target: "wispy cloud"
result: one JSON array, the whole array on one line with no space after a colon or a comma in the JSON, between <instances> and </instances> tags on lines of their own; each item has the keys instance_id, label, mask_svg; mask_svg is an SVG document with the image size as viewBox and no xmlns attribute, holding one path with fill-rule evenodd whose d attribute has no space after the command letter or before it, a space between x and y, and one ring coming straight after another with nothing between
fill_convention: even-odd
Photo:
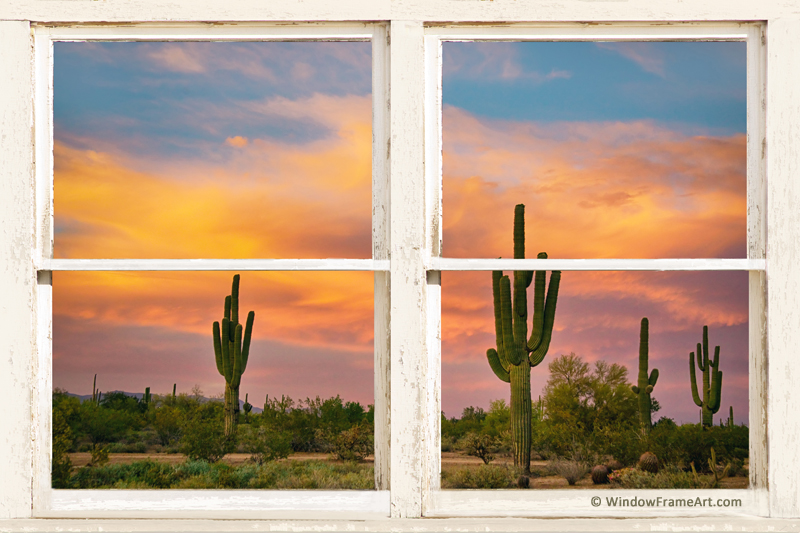
<instances>
[{"instance_id":1,"label":"wispy cloud","mask_svg":"<svg viewBox=\"0 0 800 533\"><path fill-rule=\"evenodd\" d=\"M443 66L445 76L455 76L465 78L511 81L524 80L537 84L544 83L559 79L569 79L572 75L569 71L561 69L552 69L548 72L541 72L527 68L519 61L517 48L512 43L491 43L490 47L477 44L473 46L445 47Z\"/></svg>"},{"instance_id":2,"label":"wispy cloud","mask_svg":"<svg viewBox=\"0 0 800 533\"><path fill-rule=\"evenodd\" d=\"M614 43L596 43L597 47L617 53L639 65L645 71L666 79L665 60L663 49L646 42L616 42Z\"/></svg>"}]
</instances>

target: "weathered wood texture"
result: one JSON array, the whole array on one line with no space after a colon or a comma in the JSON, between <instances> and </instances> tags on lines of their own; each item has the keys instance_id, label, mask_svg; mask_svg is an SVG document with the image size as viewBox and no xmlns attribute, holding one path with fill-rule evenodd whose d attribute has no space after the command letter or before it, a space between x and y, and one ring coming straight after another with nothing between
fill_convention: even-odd
<instances>
[{"instance_id":1,"label":"weathered wood texture","mask_svg":"<svg viewBox=\"0 0 800 533\"><path fill-rule=\"evenodd\" d=\"M372 225L373 259L387 262L387 271L374 273L374 399L375 485L377 490L388 490L390 486L390 372L391 364L390 326L390 279L388 271L390 238L389 231L390 226L389 157L388 148L390 131L389 124L389 80L388 33L385 25L376 25L372 45L373 115L372 190L373 200Z\"/></svg>"},{"instance_id":2,"label":"weathered wood texture","mask_svg":"<svg viewBox=\"0 0 800 533\"><path fill-rule=\"evenodd\" d=\"M768 207L767 268L768 367L769 470L770 515L777 517L800 517L800 461L797 456L800 445L800 366L797 361L800 344L800 53L800 16L769 21L767 30L768 44L767 75L767 135Z\"/></svg>"},{"instance_id":3,"label":"weathered wood texture","mask_svg":"<svg viewBox=\"0 0 800 533\"><path fill-rule=\"evenodd\" d=\"M800 14L800 7L795 0L709 0L688 2L683 0L631 0L627 1L591 0L552 0L544 1L494 0L490 2L483 0L384 0L290 0L267 2L260 0L242 0L235 2L223 2L216 0L175 0L168 2L153 0L117 0L100 2L91 0L5 0L0 6L0 18L54 22L92 21L97 22L130 21L234 21L251 20L274 21L307 20L386 20L463 21L471 22L531 20L542 21L559 21L728 20L763 20L783 15Z\"/></svg>"},{"instance_id":4,"label":"weathered wood texture","mask_svg":"<svg viewBox=\"0 0 800 533\"><path fill-rule=\"evenodd\" d=\"M393 21L390 27L390 122L391 230L391 355L391 470L392 474L391 511L393 517L421 516L423 487L427 484L425 473L428 453L426 442L425 418L427 399L426 375L427 371L426 330L427 323L426 272L424 267L425 225L423 105L424 65L422 23Z\"/></svg>"},{"instance_id":5,"label":"weathered wood texture","mask_svg":"<svg viewBox=\"0 0 800 533\"><path fill-rule=\"evenodd\" d=\"M748 259L766 259L766 199L767 193L766 170L766 86L766 49L765 28L763 24L749 26L747 45L747 121L748 127L747 148L748 202L747 220L748 224ZM751 271L749 275L749 376L750 487L759 493L757 500L761 514L768 515L768 420L767 415L768 403L767 370L766 271Z\"/></svg>"},{"instance_id":6,"label":"weathered wood texture","mask_svg":"<svg viewBox=\"0 0 800 533\"><path fill-rule=\"evenodd\" d=\"M35 327L33 292L35 281L32 258L34 217L33 208L33 186L32 129L33 113L32 54L30 28L27 22L0 22L0 143L0 264L0 372L0 397L2 428L0 442L0 518L29 517L31 512L32 456L31 405L32 367Z\"/></svg>"}]
</instances>

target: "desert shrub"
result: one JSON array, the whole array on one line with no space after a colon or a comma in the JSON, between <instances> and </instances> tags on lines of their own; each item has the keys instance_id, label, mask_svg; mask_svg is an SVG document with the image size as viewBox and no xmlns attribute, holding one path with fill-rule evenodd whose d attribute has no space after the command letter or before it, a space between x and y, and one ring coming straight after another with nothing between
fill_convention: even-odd
<instances>
[{"instance_id":1,"label":"desert shrub","mask_svg":"<svg viewBox=\"0 0 800 533\"><path fill-rule=\"evenodd\" d=\"M180 440L182 416L180 411L175 407L169 405L165 405L155 410L153 425L161 445L166 446L176 443Z\"/></svg>"},{"instance_id":2,"label":"desert shrub","mask_svg":"<svg viewBox=\"0 0 800 533\"><path fill-rule=\"evenodd\" d=\"M615 426L608 426L597 429L595 434L596 450L600 455L609 456L626 465L635 464L646 448L646 443L643 439L638 426L626 425L619 425Z\"/></svg>"},{"instance_id":3,"label":"desert shrub","mask_svg":"<svg viewBox=\"0 0 800 533\"><path fill-rule=\"evenodd\" d=\"M84 401L80 405L78 412L80 431L94 444L112 443L121 439L129 430L138 429L141 424L141 418L138 414L138 407L136 413L123 410L117 410L88 401Z\"/></svg>"},{"instance_id":4,"label":"desert shrub","mask_svg":"<svg viewBox=\"0 0 800 533\"><path fill-rule=\"evenodd\" d=\"M330 451L335 459L346 461L361 461L374 452L374 440L371 428L356 424L350 428L339 433L327 439L330 443Z\"/></svg>"},{"instance_id":5,"label":"desert shrub","mask_svg":"<svg viewBox=\"0 0 800 533\"><path fill-rule=\"evenodd\" d=\"M178 477L173 466L148 460L125 464L113 464L96 467L79 469L72 477L72 485L78 488L107 488L114 487L121 488L119 484L134 485L150 488L169 488L177 481Z\"/></svg>"},{"instance_id":6,"label":"desert shrub","mask_svg":"<svg viewBox=\"0 0 800 533\"><path fill-rule=\"evenodd\" d=\"M374 470L372 465L353 463L335 464L318 461L291 461L269 463L259 468L258 474L250 483L250 488L299 489L374 489Z\"/></svg>"},{"instance_id":7,"label":"desert shrub","mask_svg":"<svg viewBox=\"0 0 800 533\"><path fill-rule=\"evenodd\" d=\"M442 484L443 488L463 489L488 489L511 488L517 486L517 481L518 477L513 469L508 467L502 466L488 465L484 464L476 468L464 468L451 471L444 471L442 475Z\"/></svg>"},{"instance_id":8,"label":"desert shrub","mask_svg":"<svg viewBox=\"0 0 800 533\"><path fill-rule=\"evenodd\" d=\"M480 458L484 464L489 464L495 457L495 453L499 452L499 438L486 434L468 433L462 440L463 449L467 455L474 456Z\"/></svg>"},{"instance_id":9,"label":"desert shrub","mask_svg":"<svg viewBox=\"0 0 800 533\"><path fill-rule=\"evenodd\" d=\"M531 469L531 477L547 477L557 475L557 473L551 463L549 463L545 465L532 465L530 471Z\"/></svg>"},{"instance_id":10,"label":"desert shrub","mask_svg":"<svg viewBox=\"0 0 800 533\"><path fill-rule=\"evenodd\" d=\"M614 488L638 489L661 488L708 488L712 486L711 477L698 475L680 470L675 467L668 467L655 474L647 472L634 468L624 468L616 471L608 476Z\"/></svg>"},{"instance_id":11,"label":"desert shrub","mask_svg":"<svg viewBox=\"0 0 800 533\"><path fill-rule=\"evenodd\" d=\"M292 451L291 442L293 437L288 432L276 430L265 427L252 427L247 431L241 431L240 441L245 452L251 454L251 460L257 464L261 465L267 462L288 457Z\"/></svg>"},{"instance_id":12,"label":"desert shrub","mask_svg":"<svg viewBox=\"0 0 800 533\"><path fill-rule=\"evenodd\" d=\"M235 440L231 437L226 437L224 433L224 426L222 412L222 405L218 402L209 402L198 407L192 413L188 414L181 427L182 435L180 443L180 451L186 455L190 460L204 460L210 462L216 462L235 449Z\"/></svg>"},{"instance_id":13,"label":"desert shrub","mask_svg":"<svg viewBox=\"0 0 800 533\"><path fill-rule=\"evenodd\" d=\"M147 451L147 447L146 443L142 442L136 442L132 443L114 443L110 444L107 448L110 453L144 453Z\"/></svg>"},{"instance_id":14,"label":"desert shrub","mask_svg":"<svg viewBox=\"0 0 800 533\"><path fill-rule=\"evenodd\" d=\"M62 410L54 409L52 426L53 438L51 482L53 488L69 488L72 468L72 464L71 460L67 454L73 445L72 431L67 422L67 418Z\"/></svg>"},{"instance_id":15,"label":"desert shrub","mask_svg":"<svg viewBox=\"0 0 800 533\"><path fill-rule=\"evenodd\" d=\"M90 447L91 458L90 463L86 466L91 467L97 467L102 466L108 463L109 459L109 451L110 445L103 445L95 443Z\"/></svg>"},{"instance_id":16,"label":"desert shrub","mask_svg":"<svg viewBox=\"0 0 800 533\"><path fill-rule=\"evenodd\" d=\"M557 474L567 480L567 481L570 486L574 485L590 471L590 468L588 464L580 461L568 460L557 460L552 463L553 468Z\"/></svg>"}]
</instances>

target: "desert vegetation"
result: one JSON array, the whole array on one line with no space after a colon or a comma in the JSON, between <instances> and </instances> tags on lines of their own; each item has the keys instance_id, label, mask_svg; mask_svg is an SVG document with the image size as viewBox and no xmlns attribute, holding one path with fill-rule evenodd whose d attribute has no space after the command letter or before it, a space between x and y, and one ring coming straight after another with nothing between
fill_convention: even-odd
<instances>
[{"instance_id":1,"label":"desert vegetation","mask_svg":"<svg viewBox=\"0 0 800 533\"><path fill-rule=\"evenodd\" d=\"M362 489L373 487L373 466L364 460L372 453L373 409L356 402L344 402L339 396L324 400L317 398L297 402L287 397L266 399L262 413L239 412L236 433L226 434L224 398L205 399L196 388L194 394L132 396L121 392L111 392L83 400L58 389L53 393L53 487L58 488L339 488ZM82 453L91 457L82 467L75 466L76 459ZM126 465L114 460L119 454L125 454ZM304 460L289 460L293 456L303 456Z\"/></svg>"},{"instance_id":2,"label":"desert vegetation","mask_svg":"<svg viewBox=\"0 0 800 533\"><path fill-rule=\"evenodd\" d=\"M574 353L555 357L548 365L550 375L541 397L532 403L531 436L534 453L529 474L512 462L511 409L504 400L494 400L488 410L472 407L465 409L459 418L442 416L442 452L474 456L482 461L466 467L449 468L443 459L443 486L451 488L512 488L546 482L547 487L579 485L630 488L666 488L745 487L748 461L749 433L747 426L733 424L732 418L720 421L720 425L677 424L670 418L660 417L649 430L643 430L640 413L641 397L632 390L627 368L600 360L591 365ZM656 398L649 399L651 414L657 414L661 407ZM526 475L531 480L519 480Z\"/></svg>"}]
</instances>

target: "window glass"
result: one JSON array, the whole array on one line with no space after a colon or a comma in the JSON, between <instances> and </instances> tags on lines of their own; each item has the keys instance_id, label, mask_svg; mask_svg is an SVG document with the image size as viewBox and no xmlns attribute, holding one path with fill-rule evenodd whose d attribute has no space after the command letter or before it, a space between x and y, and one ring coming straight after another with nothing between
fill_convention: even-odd
<instances>
[{"instance_id":1,"label":"window glass","mask_svg":"<svg viewBox=\"0 0 800 533\"><path fill-rule=\"evenodd\" d=\"M531 488L568 488L567 475L579 471L577 486L592 486L591 468L600 465L634 468L621 474L622 480L602 487L655 488L747 487L748 454L748 274L744 272L563 272L559 283L551 339L540 363L530 370L531 424ZM488 362L487 349L497 349L492 272L446 272L442 274L442 465L444 488L514 488L521 473L514 463L515 431L510 406L516 396L524 399L524 386L502 381ZM718 370L723 374L717 405L708 404L712 412L705 421L693 398L692 376L701 402L710 401L717 378L712 367L708 373L709 394L703 395L704 374L695 355L707 325L709 357L713 360L719 345ZM630 387L646 389L656 369L658 373L651 395L650 427L643 429L640 398ZM639 460L648 451L659 460L660 475L643 473ZM534 282L528 291L527 333L531 336L536 308ZM720 475L729 463L728 477L716 484L709 466L711 448L715 449ZM494 459L487 465L481 464L481 444ZM695 376L690 375L690 352L695 357ZM642 337L642 318L647 318L647 333ZM644 386L639 380L640 370L646 372ZM700 476L696 481L691 469L693 463Z\"/></svg>"},{"instance_id":2,"label":"window glass","mask_svg":"<svg viewBox=\"0 0 800 533\"><path fill-rule=\"evenodd\" d=\"M55 258L367 258L371 256L371 42L111 42L105 43L57 42L54 53L54 154Z\"/></svg>"},{"instance_id":3,"label":"window glass","mask_svg":"<svg viewBox=\"0 0 800 533\"><path fill-rule=\"evenodd\" d=\"M220 322L220 343L225 341L225 297L233 294L233 272L55 272L53 284L54 488L253 488L360 489L373 488L373 274L369 272L245 272L239 276L238 321L242 326L241 353L246 345L248 312L255 311L248 356L238 385L238 412L226 413L226 397L237 381L235 354L231 376L221 375L215 355L214 322ZM235 425L235 431L227 432L228 423Z\"/></svg>"},{"instance_id":4,"label":"window glass","mask_svg":"<svg viewBox=\"0 0 800 533\"><path fill-rule=\"evenodd\" d=\"M443 252L446 257L511 257L506 237L513 222L514 205L526 204L529 258L544 250L553 258L742 258L746 256L746 46L744 42L445 42L443 46Z\"/></svg>"}]
</instances>

